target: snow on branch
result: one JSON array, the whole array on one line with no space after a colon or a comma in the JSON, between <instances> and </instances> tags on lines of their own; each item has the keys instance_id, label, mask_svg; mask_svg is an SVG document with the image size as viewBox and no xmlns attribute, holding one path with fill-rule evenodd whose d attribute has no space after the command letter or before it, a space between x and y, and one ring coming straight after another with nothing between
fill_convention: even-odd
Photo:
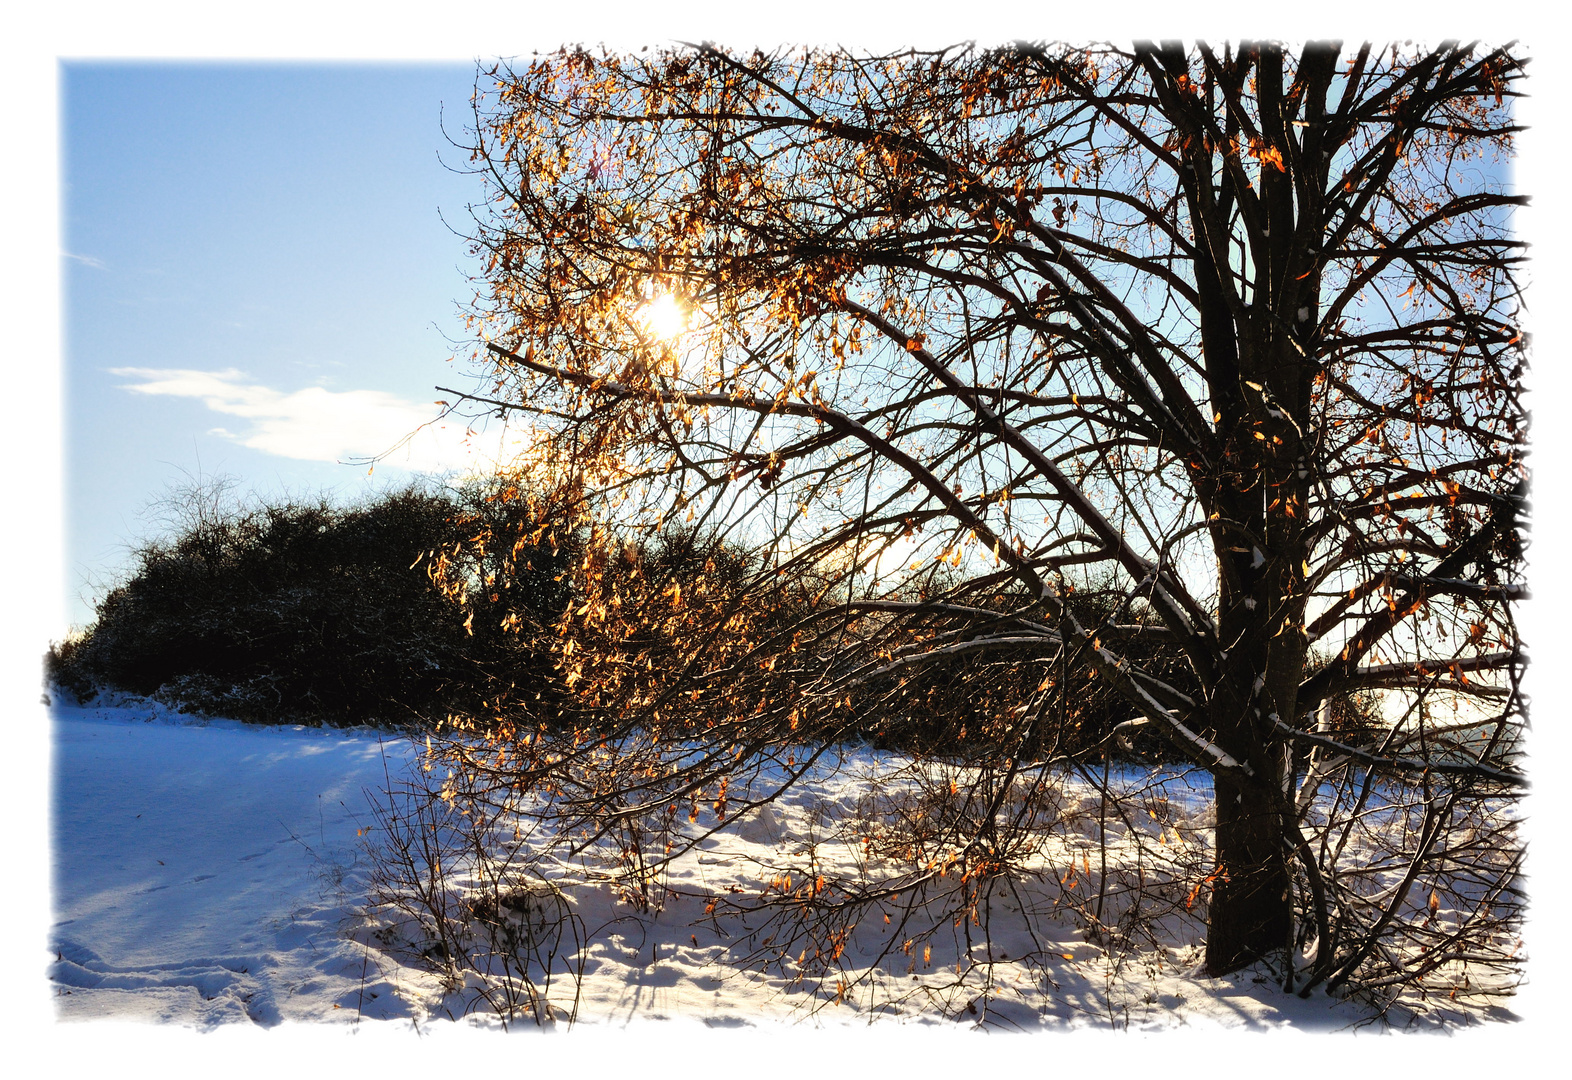
<instances>
[{"instance_id":1,"label":"snow on branch","mask_svg":"<svg viewBox=\"0 0 1572 1080\"><path fill-rule=\"evenodd\" d=\"M1384 756L1359 749L1326 736L1296 729L1279 719L1275 722L1277 730L1292 741L1332 751L1357 761L1371 768L1407 772L1416 772L1463 776L1492 781L1527 789L1528 781L1522 774L1512 770L1505 770L1478 763L1430 761L1412 758Z\"/></svg>"}]
</instances>

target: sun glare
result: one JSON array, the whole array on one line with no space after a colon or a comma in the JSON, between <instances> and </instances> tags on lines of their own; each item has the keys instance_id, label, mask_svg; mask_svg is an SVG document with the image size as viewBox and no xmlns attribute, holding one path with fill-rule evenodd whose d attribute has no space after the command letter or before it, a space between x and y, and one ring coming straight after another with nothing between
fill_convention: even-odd
<instances>
[{"instance_id":1,"label":"sun glare","mask_svg":"<svg viewBox=\"0 0 1572 1080\"><path fill-rule=\"evenodd\" d=\"M660 294L641 306L635 314L638 320L649 334L666 341L673 341L689 329L692 321L692 312L672 294Z\"/></svg>"}]
</instances>

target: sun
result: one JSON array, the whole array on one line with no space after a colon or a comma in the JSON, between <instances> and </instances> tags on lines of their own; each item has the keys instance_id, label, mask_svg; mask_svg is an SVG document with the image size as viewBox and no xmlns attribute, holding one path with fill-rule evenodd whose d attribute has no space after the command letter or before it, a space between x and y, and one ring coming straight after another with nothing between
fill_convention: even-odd
<instances>
[{"instance_id":1,"label":"sun","mask_svg":"<svg viewBox=\"0 0 1572 1080\"><path fill-rule=\"evenodd\" d=\"M635 314L638 321L650 335L665 341L674 341L689 329L692 321L692 312L686 305L669 293L663 293L652 298L638 308Z\"/></svg>"}]
</instances>

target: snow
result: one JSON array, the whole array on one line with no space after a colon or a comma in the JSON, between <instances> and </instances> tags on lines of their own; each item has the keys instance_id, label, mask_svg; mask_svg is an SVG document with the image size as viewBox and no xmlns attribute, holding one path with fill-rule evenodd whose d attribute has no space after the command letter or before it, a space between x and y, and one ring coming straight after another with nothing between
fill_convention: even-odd
<instances>
[{"instance_id":1,"label":"snow","mask_svg":"<svg viewBox=\"0 0 1572 1080\"><path fill-rule=\"evenodd\" d=\"M127 700L107 707L34 710L55 746L49 804L54 869L52 918L24 910L23 948L14 951L7 989L13 1057L68 1076L156 1069L164 1076L273 1076L292 1065L304 1076L453 1067L518 1070L521 1044L494 1031L495 1023L446 1019L447 1007L463 1016L463 998L445 996L433 977L367 942L356 914L366 902L365 792L381 790L413 756L408 744L377 732L258 727L180 715L150 703ZM1380 1027L1359 1028L1357 1045L1315 1033L1348 1030L1358 1011L1289 997L1254 976L1212 981L1177 968L1149 981L1143 972L1113 973L1068 924L1059 939L1075 957L1053 973L1059 985L1032 1038L1010 1037L1010 1026L947 1018L938 1008L870 1022L868 1012L843 1004L804 1014L801 993L729 967L685 900L647 923L607 896L587 896L579 909L594 930L579 1021L568 1038L530 1038L526 1052L533 1071L577 1075L689 1075L706 1069L808 1067L874 1075L942 1075L979 1066L1041 1070L1047 1054L1056 1069L1172 1070L1192 1061L1210 1076L1255 1075L1264 1050L1290 1076L1326 1073L1353 1054L1366 1070L1473 1072L1511 1062L1515 1075L1554 1075L1538 1050L1558 1038L1567 1000L1550 967L1531 966L1532 1010L1526 1023L1489 1023L1458 1030L1456 1037L1367 1037ZM700 888L751 879L741 855L777 857L816 808L821 826L855 806L853 779L820 776L785 806L744 818L680 872ZM1552 858L1540 858L1530 948L1550 939L1558 892ZM1206 827L1204 776L1166 783L1175 821ZM858 749L847 757L854 776L889 763ZM1067 791L1082 811L1095 807L1088 788ZM1080 840L1096 839L1083 814Z\"/></svg>"},{"instance_id":2,"label":"snow","mask_svg":"<svg viewBox=\"0 0 1572 1080\"><path fill-rule=\"evenodd\" d=\"M342 734L309 729L251 727L230 720L198 724L155 706L57 710L54 824L56 917L51 942L59 1016L65 1020L101 1017L158 1020L202 1028L224 1023L335 1019L337 1014L395 1020L413 1013L394 985L381 981L364 948L340 934L363 858L357 842L367 788L384 784L384 760L397 767L408 755L406 746L369 733Z\"/></svg>"},{"instance_id":3,"label":"snow","mask_svg":"<svg viewBox=\"0 0 1572 1080\"><path fill-rule=\"evenodd\" d=\"M376 831L368 797L386 790L418 757L410 743L378 732L256 726L185 716L147 701L127 700L92 708L55 705L55 910L48 971L59 1020L152 1021L205 1031L228 1025L330 1024L352 1028L498 1026L469 985L444 988L416 959L418 943L387 921L366 921L372 869L365 838ZM846 869L858 855L835 839L873 777L888 771L890 755L858 748L812 775L779 803L748 812L670 868L662 910L640 914L605 886L579 885L572 906L585 935L576 1028L628 1029L653 1024L709 1027L987 1027L1006 1030L1341 1029L1370 1019L1358 1005L1284 995L1262 971L1214 980L1198 973L1199 937L1178 932L1172 948L1140 964L1110 960L1069 917L1042 923L1054 937L1034 944L1009 910L997 911L991 940L993 996L978 1009L975 984L956 985L955 963L978 959L978 946L936 934L929 960L891 948L890 927L872 921L852 935L842 962L849 981L865 980L842 1000L785 970L741 963L770 927L706 917L709 900L758 895L772 877L809 856L824 867ZM1208 787L1193 776L1172 778L1161 791L1175 849L1199 839L1209 824ZM1067 782L1065 845L1072 866L1096 843L1095 791ZM550 996L559 1018L573 1009L573 981L559 977ZM1024 903L1046 904L1047 895L1025 888ZM1116 782L1148 783L1134 771Z\"/></svg>"}]
</instances>

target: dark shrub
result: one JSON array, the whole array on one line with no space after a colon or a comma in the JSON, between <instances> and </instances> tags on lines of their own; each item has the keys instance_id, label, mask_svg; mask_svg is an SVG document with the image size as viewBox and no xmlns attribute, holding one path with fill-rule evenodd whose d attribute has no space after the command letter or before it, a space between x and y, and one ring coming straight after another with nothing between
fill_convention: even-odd
<instances>
[{"instance_id":1,"label":"dark shrub","mask_svg":"<svg viewBox=\"0 0 1572 1080\"><path fill-rule=\"evenodd\" d=\"M56 682L80 695L96 685L152 695L184 708L263 722L298 721L344 724L376 719L406 721L479 703L499 676L514 684L531 676L526 636L497 632L500 611L560 602L560 588L528 594L540 575L514 583L508 594L446 595L432 583L427 567L435 554L458 547L484 493L412 486L348 508L323 501L244 506L216 502L200 491L187 497L176 534L141 547L131 576L99 602L95 624L83 637L53 649L48 667Z\"/></svg>"},{"instance_id":2,"label":"dark shrub","mask_svg":"<svg viewBox=\"0 0 1572 1080\"><path fill-rule=\"evenodd\" d=\"M1117 740L1109 737L1116 727L1136 716L1136 709L1093 672L1085 646L1062 653L1046 642L1044 646L962 653L923 665L918 673L876 681L863 687L853 700L866 736L879 747L965 758L986 758L1007 746L1012 753L1034 758L1062 756L1132 758L1151 762L1175 759L1174 748L1152 729L1135 729ZM1078 620L1105 640L1117 641L1120 652L1183 692L1198 696L1199 686L1183 655L1142 600L1126 604L1123 592L1109 583L1082 583L1067 590L1067 604ZM960 602L988 610L1019 611L1027 606L1023 597L1006 590L999 593L963 596ZM912 639L952 628L938 617L930 626L909 629Z\"/></svg>"}]
</instances>

